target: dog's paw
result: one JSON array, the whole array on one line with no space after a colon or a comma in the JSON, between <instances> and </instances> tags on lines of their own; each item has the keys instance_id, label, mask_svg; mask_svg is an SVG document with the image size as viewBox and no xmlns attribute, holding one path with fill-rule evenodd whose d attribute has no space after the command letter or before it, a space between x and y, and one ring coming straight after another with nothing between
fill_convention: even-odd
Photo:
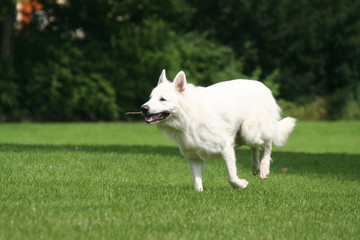
<instances>
[{"instance_id":1,"label":"dog's paw","mask_svg":"<svg viewBox=\"0 0 360 240\"><path fill-rule=\"evenodd\" d=\"M201 187L200 188L196 188L194 189L198 192L203 192L203 188Z\"/></svg>"},{"instance_id":2,"label":"dog's paw","mask_svg":"<svg viewBox=\"0 0 360 240\"><path fill-rule=\"evenodd\" d=\"M268 178L269 172L270 174L270 164L266 162L261 162L260 167L260 178L263 179L264 179Z\"/></svg>"},{"instance_id":3,"label":"dog's paw","mask_svg":"<svg viewBox=\"0 0 360 240\"><path fill-rule=\"evenodd\" d=\"M248 181L244 179L240 179L240 180L242 183L241 182L241 187L242 189L247 187L249 183L248 182Z\"/></svg>"},{"instance_id":4,"label":"dog's paw","mask_svg":"<svg viewBox=\"0 0 360 240\"><path fill-rule=\"evenodd\" d=\"M247 187L248 185L248 181L244 179L238 179L234 181L230 181L230 183L233 187L235 189L243 189Z\"/></svg>"},{"instance_id":5,"label":"dog's paw","mask_svg":"<svg viewBox=\"0 0 360 240\"><path fill-rule=\"evenodd\" d=\"M197 185L195 184L194 186L195 190L199 192L203 192L203 186L201 185Z\"/></svg>"},{"instance_id":6,"label":"dog's paw","mask_svg":"<svg viewBox=\"0 0 360 240\"><path fill-rule=\"evenodd\" d=\"M253 175L258 175L260 170L258 166L254 166L253 165L252 170Z\"/></svg>"}]
</instances>

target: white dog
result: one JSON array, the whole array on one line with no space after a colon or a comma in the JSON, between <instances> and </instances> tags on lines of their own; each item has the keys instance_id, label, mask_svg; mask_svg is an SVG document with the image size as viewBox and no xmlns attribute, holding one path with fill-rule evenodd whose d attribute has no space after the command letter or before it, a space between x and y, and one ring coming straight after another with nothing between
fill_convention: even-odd
<instances>
[{"instance_id":1,"label":"white dog","mask_svg":"<svg viewBox=\"0 0 360 240\"><path fill-rule=\"evenodd\" d=\"M229 182L234 188L241 189L247 187L248 183L245 179L237 177L236 159L234 147L244 145L250 146L252 153L252 172L256 175L260 172L260 178L264 179L268 177L270 170L272 143L280 147L284 144L295 125L296 119L289 117L280 120L280 110L270 90L260 82L251 80L235 80L218 83L207 87L197 87L191 84L187 84L185 73L181 71L176 76L173 82L168 81L163 69L157 86L151 93L150 100L140 107L145 116L145 122L152 124L156 123L159 130L177 143L181 152L189 161L192 171L194 182L194 186L197 191L203 191L202 176L206 160L213 157L223 157L227 169ZM263 147L264 153L260 163L258 147Z\"/></svg>"}]
</instances>

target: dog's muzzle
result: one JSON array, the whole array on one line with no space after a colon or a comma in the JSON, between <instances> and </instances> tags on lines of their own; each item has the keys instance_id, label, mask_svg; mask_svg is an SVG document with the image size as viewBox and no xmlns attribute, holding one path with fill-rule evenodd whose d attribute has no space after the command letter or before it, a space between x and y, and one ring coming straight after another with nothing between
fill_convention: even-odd
<instances>
[{"instance_id":1,"label":"dog's muzzle","mask_svg":"<svg viewBox=\"0 0 360 240\"><path fill-rule=\"evenodd\" d=\"M150 107L147 105L142 105L141 107L141 111L145 116L145 122L149 124L153 124L165 119L168 117L169 117L170 113L166 111L158 113L153 114L149 114Z\"/></svg>"}]
</instances>

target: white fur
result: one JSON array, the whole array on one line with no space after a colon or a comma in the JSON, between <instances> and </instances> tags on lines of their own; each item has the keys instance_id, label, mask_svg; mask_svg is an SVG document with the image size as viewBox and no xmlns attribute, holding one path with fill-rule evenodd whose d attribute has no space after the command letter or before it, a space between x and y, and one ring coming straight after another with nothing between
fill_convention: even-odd
<instances>
[{"instance_id":1,"label":"white fur","mask_svg":"<svg viewBox=\"0 0 360 240\"><path fill-rule=\"evenodd\" d=\"M272 143L279 146L284 144L295 125L296 119L289 117L280 120L280 109L268 88L260 82L251 80L235 80L218 83L205 88L187 84L184 72L179 72L172 83L168 81L163 70L157 86L152 92L149 101L143 105L148 107L150 115L166 111L171 113L169 117L157 123L159 130L177 143L182 154L189 160L194 178L194 186L197 191L203 191L202 176L206 160L213 157L220 157L224 159L228 174L230 184L235 188L241 189L247 187L248 183L245 179L240 179L237 175L236 160L234 147L247 144L252 150L252 170L255 175L259 173L262 179L267 178L270 171L271 151ZM263 158L259 161L258 147L262 147L264 151Z\"/></svg>"}]
</instances>

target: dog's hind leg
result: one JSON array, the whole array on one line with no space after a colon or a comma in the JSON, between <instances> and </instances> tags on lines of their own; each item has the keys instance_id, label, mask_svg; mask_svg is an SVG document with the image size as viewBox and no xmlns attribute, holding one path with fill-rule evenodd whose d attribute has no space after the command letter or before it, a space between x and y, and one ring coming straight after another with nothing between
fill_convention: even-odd
<instances>
[{"instance_id":1,"label":"dog's hind leg","mask_svg":"<svg viewBox=\"0 0 360 240\"><path fill-rule=\"evenodd\" d=\"M255 175L259 174L259 165L260 163L259 158L259 154L258 147L252 147L251 149L252 165L252 173Z\"/></svg>"},{"instance_id":2,"label":"dog's hind leg","mask_svg":"<svg viewBox=\"0 0 360 240\"><path fill-rule=\"evenodd\" d=\"M235 152L232 146L231 145L226 147L223 150L222 154L227 170L228 174L229 182L233 187L238 189L242 189L247 187L248 183L245 179L241 179L237 177L236 159Z\"/></svg>"},{"instance_id":3,"label":"dog's hind leg","mask_svg":"<svg viewBox=\"0 0 360 240\"><path fill-rule=\"evenodd\" d=\"M272 142L270 141L268 141L264 143L263 148L264 151L262 159L260 165L260 178L262 179L266 179L268 176L270 172L271 153L272 149Z\"/></svg>"},{"instance_id":4,"label":"dog's hind leg","mask_svg":"<svg viewBox=\"0 0 360 240\"><path fill-rule=\"evenodd\" d=\"M203 191L202 176L203 171L205 167L205 162L200 160L189 160L193 176L194 183L194 187L196 191Z\"/></svg>"}]
</instances>

